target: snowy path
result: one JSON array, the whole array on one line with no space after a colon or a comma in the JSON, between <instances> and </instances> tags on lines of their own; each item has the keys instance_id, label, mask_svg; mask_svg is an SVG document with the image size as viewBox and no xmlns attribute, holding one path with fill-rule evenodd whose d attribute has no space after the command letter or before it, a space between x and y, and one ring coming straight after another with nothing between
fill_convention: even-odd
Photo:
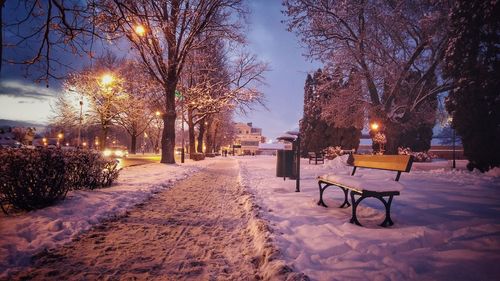
<instances>
[{"instance_id":1,"label":"snowy path","mask_svg":"<svg viewBox=\"0 0 500 281\"><path fill-rule=\"evenodd\" d=\"M251 280L260 279L257 256L251 236L247 229L248 213L241 205L241 190L237 181L238 169L235 161L218 161L212 166L175 185L172 189L160 193L148 201L131 210L125 217L112 221L105 222L71 242L54 250L40 254L34 261L32 268L16 278L40 280L44 279L73 280L157 279L166 280Z\"/></svg>"}]
</instances>

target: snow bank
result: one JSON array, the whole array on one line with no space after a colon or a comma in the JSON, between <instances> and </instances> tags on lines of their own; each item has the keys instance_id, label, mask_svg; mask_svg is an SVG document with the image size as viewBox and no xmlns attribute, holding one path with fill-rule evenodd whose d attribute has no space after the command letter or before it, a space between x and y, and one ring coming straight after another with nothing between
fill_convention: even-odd
<instances>
[{"instance_id":1,"label":"snow bank","mask_svg":"<svg viewBox=\"0 0 500 281\"><path fill-rule=\"evenodd\" d=\"M247 192L249 183L246 179L242 177L242 169L240 166L240 171L239 180L242 187L240 203L249 217L247 229L248 232L253 239L253 242L257 255L252 262L260 269L264 280L310 280L302 273L295 272L282 258L282 254L273 242L273 234L268 221L260 218L262 210L255 202L255 196Z\"/></svg>"},{"instance_id":2,"label":"snow bank","mask_svg":"<svg viewBox=\"0 0 500 281\"><path fill-rule=\"evenodd\" d=\"M337 208L343 201L343 192L332 186L325 191L325 202L331 207L325 208L316 205L319 195L316 176L331 173L344 173L351 169L342 164L342 158L337 158L322 165L309 165L305 159L301 164L301 193L295 193L295 181L275 177L275 157L240 158L242 181L252 195L257 205L261 207L259 213L260 219L268 221L271 227L273 246L279 249L282 264L287 264L298 271L303 272L313 280L406 280L410 279L427 280L494 280L500 273L500 269L497 265L500 257L500 182L498 177L464 170L451 170L447 162L439 163L418 163L409 174L404 173L399 181L406 186L399 196L395 197L391 211L395 225L387 229L377 226L383 220L384 210L382 203L373 198L364 200L358 208L358 216L364 228L349 223L351 208L341 209ZM372 178L396 175L385 171L360 169L355 173Z\"/></svg>"},{"instance_id":3,"label":"snow bank","mask_svg":"<svg viewBox=\"0 0 500 281\"><path fill-rule=\"evenodd\" d=\"M11 269L28 265L32 255L43 250L64 244L83 231L87 230L95 224L107 218L124 215L129 208L146 200L155 193L169 187L176 181L187 177L204 166L209 165L213 160L200 161L187 164L178 165L150 164L126 168L121 172L117 181L109 188L90 191L75 191L68 194L67 199L54 206L31 212L10 216L0 216L0 279L5 277Z\"/></svg>"}]
</instances>

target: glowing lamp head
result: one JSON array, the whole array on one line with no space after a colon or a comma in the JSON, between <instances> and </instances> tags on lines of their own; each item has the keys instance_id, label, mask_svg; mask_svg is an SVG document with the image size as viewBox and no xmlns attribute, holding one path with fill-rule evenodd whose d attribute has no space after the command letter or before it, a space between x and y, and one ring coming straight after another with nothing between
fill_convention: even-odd
<instances>
[{"instance_id":1,"label":"glowing lamp head","mask_svg":"<svg viewBox=\"0 0 500 281\"><path fill-rule=\"evenodd\" d=\"M371 124L371 129L374 130L378 130L379 128L379 124L375 122Z\"/></svg>"},{"instance_id":2,"label":"glowing lamp head","mask_svg":"<svg viewBox=\"0 0 500 281\"><path fill-rule=\"evenodd\" d=\"M114 77L110 74L104 74L101 79L101 81L102 85L107 86L113 83L114 79Z\"/></svg>"},{"instance_id":3,"label":"glowing lamp head","mask_svg":"<svg viewBox=\"0 0 500 281\"><path fill-rule=\"evenodd\" d=\"M156 114L155 112L156 116L160 116L161 115L160 111L156 111Z\"/></svg>"},{"instance_id":4,"label":"glowing lamp head","mask_svg":"<svg viewBox=\"0 0 500 281\"><path fill-rule=\"evenodd\" d=\"M63 138L63 134L61 133L60 133L57 135L58 139L62 139Z\"/></svg>"},{"instance_id":5,"label":"glowing lamp head","mask_svg":"<svg viewBox=\"0 0 500 281\"><path fill-rule=\"evenodd\" d=\"M145 27L142 25L137 25L134 29L134 31L137 35L142 37L143 36L145 35L146 31Z\"/></svg>"}]
</instances>

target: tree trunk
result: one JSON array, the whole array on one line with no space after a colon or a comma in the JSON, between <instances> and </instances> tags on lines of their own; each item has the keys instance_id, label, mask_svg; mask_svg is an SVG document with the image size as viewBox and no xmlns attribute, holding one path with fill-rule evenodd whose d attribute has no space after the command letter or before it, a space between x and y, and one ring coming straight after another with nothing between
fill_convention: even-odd
<instances>
[{"instance_id":1,"label":"tree trunk","mask_svg":"<svg viewBox=\"0 0 500 281\"><path fill-rule=\"evenodd\" d=\"M203 153L203 141L205 133L205 123L204 119L199 122L199 130L198 137L197 152L199 153Z\"/></svg>"},{"instance_id":2,"label":"tree trunk","mask_svg":"<svg viewBox=\"0 0 500 281\"><path fill-rule=\"evenodd\" d=\"M195 152L195 134L194 129L193 114L192 109L188 109L188 119L187 121L188 125L188 129L189 147L189 151L190 157L192 160L192 156Z\"/></svg>"},{"instance_id":3,"label":"tree trunk","mask_svg":"<svg viewBox=\"0 0 500 281\"><path fill-rule=\"evenodd\" d=\"M167 87L166 92L166 96L165 113L163 114L164 128L163 128L161 145L162 149L161 154L161 163L171 164L175 164L174 152L175 146L175 123L176 119L175 102L175 94L176 80L170 77Z\"/></svg>"},{"instance_id":4,"label":"tree trunk","mask_svg":"<svg viewBox=\"0 0 500 281\"><path fill-rule=\"evenodd\" d=\"M102 136L101 134L102 140L101 138L98 148L99 146L99 150L103 150L105 149L107 145L108 130L108 126L106 123L102 128Z\"/></svg>"},{"instance_id":5,"label":"tree trunk","mask_svg":"<svg viewBox=\"0 0 500 281\"><path fill-rule=\"evenodd\" d=\"M206 151L212 153L216 151L218 151L216 143L217 136L217 132L219 127L219 123L216 119L212 118L210 119L208 127L206 131Z\"/></svg>"},{"instance_id":6,"label":"tree trunk","mask_svg":"<svg viewBox=\"0 0 500 281\"><path fill-rule=\"evenodd\" d=\"M131 154L135 154L134 155L136 154L137 137L137 135L136 134L132 134L131 137Z\"/></svg>"}]
</instances>

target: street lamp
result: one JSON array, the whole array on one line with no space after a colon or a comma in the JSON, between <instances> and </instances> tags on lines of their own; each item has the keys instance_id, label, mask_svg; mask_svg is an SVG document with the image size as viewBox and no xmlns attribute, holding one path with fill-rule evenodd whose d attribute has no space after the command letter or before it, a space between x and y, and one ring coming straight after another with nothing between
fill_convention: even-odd
<instances>
[{"instance_id":1,"label":"street lamp","mask_svg":"<svg viewBox=\"0 0 500 281\"><path fill-rule=\"evenodd\" d=\"M60 143L64 136L63 133L58 133L57 138L57 146L60 147Z\"/></svg>"},{"instance_id":2,"label":"street lamp","mask_svg":"<svg viewBox=\"0 0 500 281\"><path fill-rule=\"evenodd\" d=\"M143 25L139 24L140 25L135 26L134 31L137 35L141 37L145 35L146 31L146 29Z\"/></svg>"},{"instance_id":3,"label":"street lamp","mask_svg":"<svg viewBox=\"0 0 500 281\"><path fill-rule=\"evenodd\" d=\"M101 81L102 85L107 86L111 84L114 80L114 78L111 74L107 73L105 74L101 77Z\"/></svg>"},{"instance_id":4,"label":"street lamp","mask_svg":"<svg viewBox=\"0 0 500 281\"><path fill-rule=\"evenodd\" d=\"M379 124L375 122L373 122L370 127L372 127L370 128L374 131L377 131L379 128Z\"/></svg>"}]
</instances>

